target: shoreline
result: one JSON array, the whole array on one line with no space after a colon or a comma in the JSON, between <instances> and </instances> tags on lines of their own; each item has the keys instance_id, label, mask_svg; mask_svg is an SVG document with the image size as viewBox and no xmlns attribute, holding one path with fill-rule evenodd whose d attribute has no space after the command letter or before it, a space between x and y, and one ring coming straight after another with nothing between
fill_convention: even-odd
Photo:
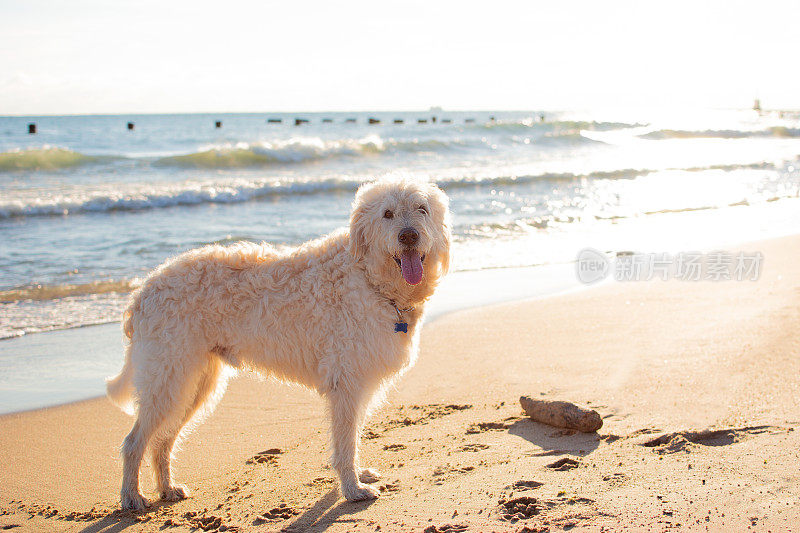
<instances>
[{"instance_id":1,"label":"shoreline","mask_svg":"<svg viewBox=\"0 0 800 533\"><path fill-rule=\"evenodd\" d=\"M34 333L0 340L0 416L49 408L105 397L105 377L117 374L122 363L122 338L117 321ZM584 284L577 279L575 273L575 261L548 263L532 266L497 267L453 272L445 278L429 304L425 321L426 326L453 313L465 310L501 304L547 298L598 287L615 281L609 278L599 284ZM702 247L704 253L723 246L741 247L800 234L796 232L787 234L785 229L777 235L757 240L717 239L716 244ZM43 382L50 382L49 398L42 399L39 390L26 390L21 385L27 382L38 387ZM28 364L32 356L46 361L46 365L36 377L30 374ZM74 372L81 373L82 379L65 382L63 377ZM80 368L58 368L66 362L79 364ZM94 373L87 375L87 368L94 369ZM87 352L93 355L87 358Z\"/></svg>"},{"instance_id":2,"label":"shoreline","mask_svg":"<svg viewBox=\"0 0 800 533\"><path fill-rule=\"evenodd\" d=\"M491 280L491 271L512 271L519 269L542 267L546 270L574 262L577 252L587 246L608 252L632 250L647 250L657 242L660 252L700 250L786 236L800 231L800 196L779 201L723 207L706 210L687 210L620 219L600 219L575 225L559 226L491 241L470 239L454 243L453 263L466 269L452 272L450 277L477 276L484 271ZM117 322L127 298L120 292L84 295L68 295L64 298L19 300L0 304L0 309L7 317L0 325L0 351L8 341L29 336ZM123 277L113 283L128 284L131 280ZM59 290L57 283L47 290ZM482 284L475 283L479 290Z\"/></svg>"}]
</instances>

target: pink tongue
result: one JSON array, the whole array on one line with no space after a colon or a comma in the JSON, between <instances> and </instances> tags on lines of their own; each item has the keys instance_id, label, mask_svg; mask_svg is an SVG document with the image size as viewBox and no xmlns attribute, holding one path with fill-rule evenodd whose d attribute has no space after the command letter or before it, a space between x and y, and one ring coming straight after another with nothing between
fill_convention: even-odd
<instances>
[{"instance_id":1,"label":"pink tongue","mask_svg":"<svg viewBox=\"0 0 800 533\"><path fill-rule=\"evenodd\" d=\"M401 253L400 259L401 261L401 270L403 278L408 284L415 285L421 282L423 275L423 268L420 256L416 251L406 250Z\"/></svg>"}]
</instances>

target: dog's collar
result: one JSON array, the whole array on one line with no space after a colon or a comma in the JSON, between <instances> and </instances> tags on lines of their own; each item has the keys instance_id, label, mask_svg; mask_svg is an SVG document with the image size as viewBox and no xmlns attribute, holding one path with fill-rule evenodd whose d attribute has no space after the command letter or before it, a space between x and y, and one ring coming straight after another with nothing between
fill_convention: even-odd
<instances>
[{"instance_id":1,"label":"dog's collar","mask_svg":"<svg viewBox=\"0 0 800 533\"><path fill-rule=\"evenodd\" d=\"M408 323L405 321L403 319L402 313L407 312L413 311L416 307L412 306L405 308L398 308L396 304L393 300L389 300L389 301L396 312L398 320L395 324L394 332L398 332L407 333Z\"/></svg>"}]
</instances>

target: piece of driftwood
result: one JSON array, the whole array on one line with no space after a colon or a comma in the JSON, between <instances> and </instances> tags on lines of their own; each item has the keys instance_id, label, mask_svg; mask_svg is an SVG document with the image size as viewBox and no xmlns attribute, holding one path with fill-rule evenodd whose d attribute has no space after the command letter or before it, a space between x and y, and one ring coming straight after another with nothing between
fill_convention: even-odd
<instances>
[{"instance_id":1,"label":"piece of driftwood","mask_svg":"<svg viewBox=\"0 0 800 533\"><path fill-rule=\"evenodd\" d=\"M603 421L599 413L593 410L584 409L574 404L563 401L538 400L525 396L521 396L520 401L522 408L531 419L541 423L557 427L571 429L589 433L599 430L603 426Z\"/></svg>"}]
</instances>

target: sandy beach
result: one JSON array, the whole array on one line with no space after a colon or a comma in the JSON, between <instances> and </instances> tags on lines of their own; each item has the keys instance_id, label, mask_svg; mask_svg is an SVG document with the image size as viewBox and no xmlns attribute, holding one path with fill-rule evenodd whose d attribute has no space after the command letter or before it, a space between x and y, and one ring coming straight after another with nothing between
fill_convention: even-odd
<instances>
[{"instance_id":1,"label":"sandy beach","mask_svg":"<svg viewBox=\"0 0 800 533\"><path fill-rule=\"evenodd\" d=\"M363 438L362 464L382 471L381 498L374 502L348 503L339 495L334 473L327 466L327 425L323 401L301 388L241 377L233 381L216 412L190 436L176 460L176 477L188 486L192 497L176 504L155 504L149 511L138 513L117 510L121 467L117 448L133 422L104 398L0 417L0 447L3 464L0 487L0 528L15 531L82 531L94 533L128 531L487 531L632 530L789 531L800 522L800 435L800 342L796 333L800 324L800 235L742 245L736 249L763 252L764 264L759 282L700 282L662 281L616 283L550 298L495 305L447 314L424 327L419 361L389 395L387 404L370 419ZM569 401L598 410L605 420L599 433L573 433L525 419L519 405L520 395ZM145 494L154 497L148 467L143 472Z\"/></svg>"},{"instance_id":2,"label":"sandy beach","mask_svg":"<svg viewBox=\"0 0 800 533\"><path fill-rule=\"evenodd\" d=\"M799 2L654 3L526 2L240 2L206 8L185 2L0 2L0 136L0 533L320 532L325 533L800 532L800 70L797 65Z\"/></svg>"}]
</instances>

